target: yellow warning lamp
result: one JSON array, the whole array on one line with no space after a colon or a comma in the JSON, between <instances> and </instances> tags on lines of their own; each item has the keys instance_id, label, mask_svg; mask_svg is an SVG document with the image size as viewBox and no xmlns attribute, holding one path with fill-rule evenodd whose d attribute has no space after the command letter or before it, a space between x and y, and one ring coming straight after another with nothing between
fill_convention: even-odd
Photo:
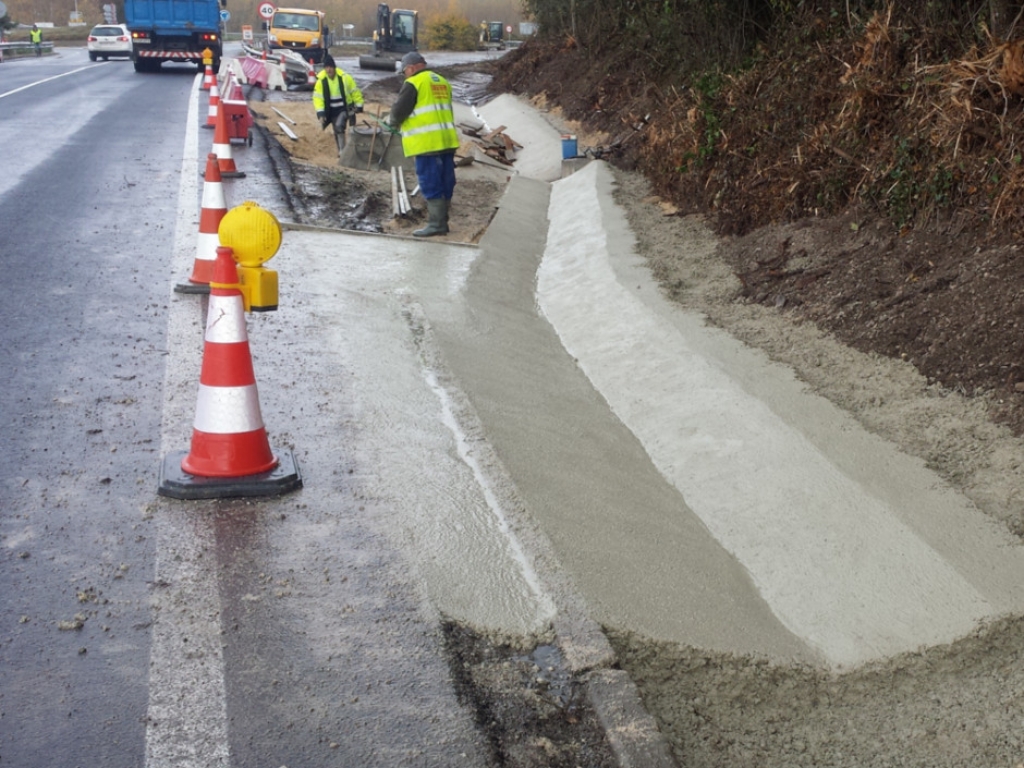
<instances>
[{"instance_id":1,"label":"yellow warning lamp","mask_svg":"<svg viewBox=\"0 0 1024 768\"><path fill-rule=\"evenodd\" d=\"M202 52L202 60L205 66L212 66L213 60L213 51L209 48L205 48Z\"/></svg>"},{"instance_id":2,"label":"yellow warning lamp","mask_svg":"<svg viewBox=\"0 0 1024 768\"><path fill-rule=\"evenodd\" d=\"M280 247L282 237L280 224L273 214L251 201L246 201L227 212L222 218L218 228L218 234L221 245L231 248L238 266L239 286L245 311L272 311L278 309L278 277L276 271L264 268L262 264L272 258Z\"/></svg>"}]
</instances>

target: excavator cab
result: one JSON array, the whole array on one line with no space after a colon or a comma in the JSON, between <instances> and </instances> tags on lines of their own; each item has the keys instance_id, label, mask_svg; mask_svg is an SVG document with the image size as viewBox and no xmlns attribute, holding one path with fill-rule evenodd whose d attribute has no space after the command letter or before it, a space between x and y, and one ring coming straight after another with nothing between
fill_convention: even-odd
<instances>
[{"instance_id":1,"label":"excavator cab","mask_svg":"<svg viewBox=\"0 0 1024 768\"><path fill-rule=\"evenodd\" d=\"M497 21L483 21L480 25L480 32L478 44L478 50L502 50L505 48L504 37L504 26L503 22Z\"/></svg>"},{"instance_id":2,"label":"excavator cab","mask_svg":"<svg viewBox=\"0 0 1024 768\"><path fill-rule=\"evenodd\" d=\"M418 49L418 15L416 11L406 10L396 10L392 12L387 4L382 3L377 6L376 26L374 34L372 55L359 57L359 68L386 70L394 71L398 62L404 54Z\"/></svg>"}]
</instances>

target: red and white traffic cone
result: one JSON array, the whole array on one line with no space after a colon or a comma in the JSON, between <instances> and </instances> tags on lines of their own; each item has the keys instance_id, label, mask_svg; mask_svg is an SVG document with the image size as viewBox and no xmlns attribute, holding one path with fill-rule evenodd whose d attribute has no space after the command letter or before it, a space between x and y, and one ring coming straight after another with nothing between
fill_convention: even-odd
<instances>
[{"instance_id":1,"label":"red and white traffic cone","mask_svg":"<svg viewBox=\"0 0 1024 768\"><path fill-rule=\"evenodd\" d=\"M203 128L214 128L217 124L218 115L220 111L219 106L220 101L219 94L219 90L216 77L211 84L207 120Z\"/></svg>"},{"instance_id":2,"label":"red and white traffic cone","mask_svg":"<svg viewBox=\"0 0 1024 768\"><path fill-rule=\"evenodd\" d=\"M181 469L188 474L204 477L240 477L267 472L279 464L271 449L262 418L246 328L242 295L238 289L238 273L231 249L222 246L217 248L217 256L212 277L204 351L190 453L181 461Z\"/></svg>"},{"instance_id":3,"label":"red and white traffic cone","mask_svg":"<svg viewBox=\"0 0 1024 768\"><path fill-rule=\"evenodd\" d=\"M245 173L238 170L233 158L227 121L226 111L221 109L218 113L213 144L213 152L217 156L220 175L224 178L237 178L244 177Z\"/></svg>"},{"instance_id":4,"label":"red and white traffic cone","mask_svg":"<svg viewBox=\"0 0 1024 768\"><path fill-rule=\"evenodd\" d=\"M205 91L209 91L216 81L212 68L212 63L206 63L204 77L201 87L201 90Z\"/></svg>"},{"instance_id":5,"label":"red and white traffic cone","mask_svg":"<svg viewBox=\"0 0 1024 768\"><path fill-rule=\"evenodd\" d=\"M317 75L313 58L309 58L309 69L307 77L307 84L310 86L315 86L317 81Z\"/></svg>"},{"instance_id":6,"label":"red and white traffic cone","mask_svg":"<svg viewBox=\"0 0 1024 768\"><path fill-rule=\"evenodd\" d=\"M177 499L205 499L279 495L302 487L302 479L292 451L287 448L271 449L262 417L244 316L244 302L239 286L239 276L232 249L218 246L211 283L198 396L190 450L168 454L162 461L158 494Z\"/></svg>"},{"instance_id":7,"label":"red and white traffic cone","mask_svg":"<svg viewBox=\"0 0 1024 768\"><path fill-rule=\"evenodd\" d=\"M208 154L202 198L196 253L192 274L188 279L190 283L208 292L217 255L217 249L220 244L218 233L219 224L228 211L217 156L212 152Z\"/></svg>"}]
</instances>

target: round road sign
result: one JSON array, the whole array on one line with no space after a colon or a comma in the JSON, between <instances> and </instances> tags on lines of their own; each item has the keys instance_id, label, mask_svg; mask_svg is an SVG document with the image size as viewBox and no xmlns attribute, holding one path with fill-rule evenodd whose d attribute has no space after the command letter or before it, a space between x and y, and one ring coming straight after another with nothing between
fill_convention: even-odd
<instances>
[{"instance_id":1,"label":"round road sign","mask_svg":"<svg viewBox=\"0 0 1024 768\"><path fill-rule=\"evenodd\" d=\"M506 27L506 31L507 33L511 33L512 31L512 27L511 25L507 25Z\"/></svg>"},{"instance_id":2,"label":"round road sign","mask_svg":"<svg viewBox=\"0 0 1024 768\"><path fill-rule=\"evenodd\" d=\"M226 22L230 20L230 12L227 10L220 10L220 17L221 21Z\"/></svg>"},{"instance_id":3,"label":"round road sign","mask_svg":"<svg viewBox=\"0 0 1024 768\"><path fill-rule=\"evenodd\" d=\"M272 17L276 9L274 4L267 2L262 2L258 7L258 12L261 18L268 20Z\"/></svg>"}]
</instances>

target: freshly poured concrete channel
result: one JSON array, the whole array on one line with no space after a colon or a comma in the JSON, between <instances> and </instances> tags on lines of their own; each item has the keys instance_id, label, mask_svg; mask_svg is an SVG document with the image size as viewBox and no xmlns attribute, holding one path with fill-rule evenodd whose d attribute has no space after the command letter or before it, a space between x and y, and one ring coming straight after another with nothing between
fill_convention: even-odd
<instances>
[{"instance_id":1,"label":"freshly poured concrete channel","mask_svg":"<svg viewBox=\"0 0 1024 768\"><path fill-rule=\"evenodd\" d=\"M596 163L552 185L547 209L537 211L544 189L511 190L467 280L465 321L475 327L472 340L453 331L445 350L519 491L600 620L656 638L723 650L819 660L831 667L844 667L964 636L982 621L1024 607L1024 553L1012 538L921 464L865 431L847 415L807 391L787 370L664 301L635 253L632 236L611 195L613 179L604 164ZM559 148L558 132L517 101L499 98L480 113L526 146L520 168L545 181L555 176L550 155ZM537 315L526 289L532 287L534 248L544 251L536 276ZM550 332L565 346L554 350Z\"/></svg>"},{"instance_id":2,"label":"freshly poured concrete channel","mask_svg":"<svg viewBox=\"0 0 1024 768\"><path fill-rule=\"evenodd\" d=\"M595 164L553 187L547 247L537 283L541 306L566 346L614 412L642 443L660 473L680 492L679 515L696 514L723 548L735 556L779 620L831 666L844 667L964 636L981 620L1022 608L1023 552L1010 537L924 467L861 429L851 418L809 393L787 372L692 315L667 309L633 253L625 219L611 201L609 170Z\"/></svg>"},{"instance_id":3,"label":"freshly poured concrete channel","mask_svg":"<svg viewBox=\"0 0 1024 768\"><path fill-rule=\"evenodd\" d=\"M444 242L296 230L287 232L279 261L295 274L318 276L293 296L314 334L324 334L316 365L348 374L323 373L325 390L350 393L358 429L345 449L357 465L373 468L358 478L368 495L397 509L393 534L414 553L431 601L445 614L486 629L526 634L543 628L570 591L581 595L593 619L652 638L721 651L846 667L968 634L981 620L1024 608L1024 555L1017 543L914 459L904 456L794 380L793 374L664 300L635 252L633 237L612 196L612 174L602 163L592 163L563 179L559 133L541 114L508 96L481 106L477 115L523 145L511 184L479 249ZM707 246L680 241L679 249Z\"/></svg>"}]
</instances>

